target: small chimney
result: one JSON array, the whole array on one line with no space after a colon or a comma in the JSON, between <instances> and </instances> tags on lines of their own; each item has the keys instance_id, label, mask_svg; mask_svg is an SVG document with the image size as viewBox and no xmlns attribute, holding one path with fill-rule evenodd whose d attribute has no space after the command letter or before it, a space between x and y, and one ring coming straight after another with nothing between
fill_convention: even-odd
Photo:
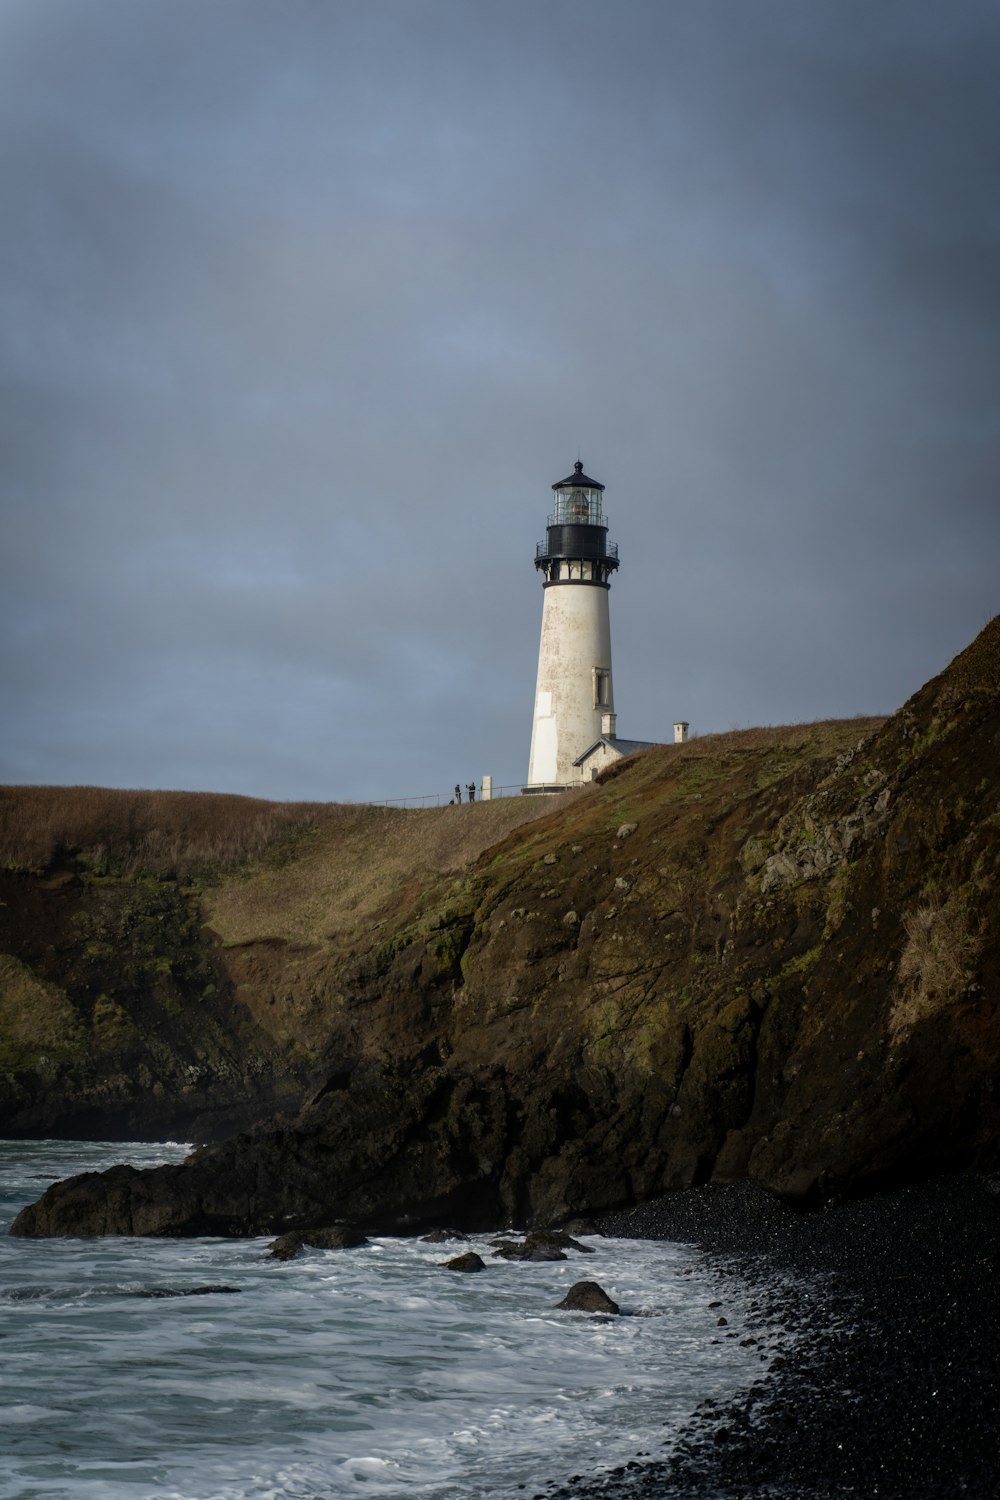
<instances>
[{"instance_id":1,"label":"small chimney","mask_svg":"<svg viewBox=\"0 0 1000 1500\"><path fill-rule=\"evenodd\" d=\"M673 724L674 732L674 743L678 744L687 742L688 736L689 724L685 721L678 721Z\"/></svg>"},{"instance_id":2,"label":"small chimney","mask_svg":"<svg viewBox=\"0 0 1000 1500\"><path fill-rule=\"evenodd\" d=\"M612 712L608 712L601 715L601 732L603 737L614 739L616 736L616 714Z\"/></svg>"}]
</instances>

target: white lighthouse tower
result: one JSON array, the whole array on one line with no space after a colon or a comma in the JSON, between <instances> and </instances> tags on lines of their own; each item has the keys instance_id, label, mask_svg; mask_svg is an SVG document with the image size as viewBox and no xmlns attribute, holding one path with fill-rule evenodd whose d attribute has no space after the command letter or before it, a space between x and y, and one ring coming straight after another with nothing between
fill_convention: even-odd
<instances>
[{"instance_id":1,"label":"white lighthouse tower","mask_svg":"<svg viewBox=\"0 0 1000 1500\"><path fill-rule=\"evenodd\" d=\"M614 736L615 728L609 609L610 577L619 566L617 546L607 541L607 523L603 513L603 485L587 476L578 460L573 474L553 485L553 512L548 518L546 540L536 547L535 566L544 574L543 607L527 792L557 791L582 780L577 759L603 735Z\"/></svg>"}]
</instances>

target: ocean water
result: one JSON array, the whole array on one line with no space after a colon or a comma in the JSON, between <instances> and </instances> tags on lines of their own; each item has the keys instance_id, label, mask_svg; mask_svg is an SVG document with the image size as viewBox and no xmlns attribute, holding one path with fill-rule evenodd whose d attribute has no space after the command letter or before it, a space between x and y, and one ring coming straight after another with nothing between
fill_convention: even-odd
<instances>
[{"instance_id":1,"label":"ocean water","mask_svg":"<svg viewBox=\"0 0 1000 1500\"><path fill-rule=\"evenodd\" d=\"M748 1291L686 1245L591 1238L595 1253L549 1264L493 1261L488 1235L454 1246L383 1237L353 1251L309 1251L286 1264L268 1261L265 1240L22 1240L6 1234L15 1212L57 1178L127 1160L141 1166L184 1157L186 1147L65 1142L0 1142L0 1500L58 1497L75 1500L334 1500L340 1497L421 1497L425 1500L513 1500L549 1481L596 1475L641 1453L660 1454L671 1433L705 1396L723 1397L761 1376L760 1347L740 1344ZM594 1278L620 1303L625 1317L605 1319L554 1311L570 1284ZM447 1272L440 1263L467 1248L479 1250L489 1269L473 1276ZM183 1296L206 1285L236 1289Z\"/></svg>"}]
</instances>

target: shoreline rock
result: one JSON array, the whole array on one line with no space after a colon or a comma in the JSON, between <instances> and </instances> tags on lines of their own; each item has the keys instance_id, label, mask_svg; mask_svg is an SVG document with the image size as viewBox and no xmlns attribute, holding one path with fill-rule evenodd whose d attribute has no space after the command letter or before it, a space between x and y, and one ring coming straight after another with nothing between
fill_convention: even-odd
<instances>
[{"instance_id":1,"label":"shoreline rock","mask_svg":"<svg viewBox=\"0 0 1000 1500\"><path fill-rule=\"evenodd\" d=\"M567 1260L566 1249L585 1254L593 1253L592 1248L580 1242L565 1230L542 1230L530 1230L520 1242L505 1237L493 1240L493 1256L510 1261L529 1261L538 1262Z\"/></svg>"},{"instance_id":2,"label":"shoreline rock","mask_svg":"<svg viewBox=\"0 0 1000 1500\"><path fill-rule=\"evenodd\" d=\"M558 1310L579 1311L594 1314L616 1315L620 1314L620 1307L597 1282L586 1280L574 1283L560 1302L556 1304Z\"/></svg>"},{"instance_id":3,"label":"shoreline rock","mask_svg":"<svg viewBox=\"0 0 1000 1500\"><path fill-rule=\"evenodd\" d=\"M288 1232L279 1236L269 1244L270 1258L284 1262L296 1257L304 1248L330 1250L351 1249L369 1244L367 1237L353 1225L338 1224L319 1228Z\"/></svg>"},{"instance_id":4,"label":"shoreline rock","mask_svg":"<svg viewBox=\"0 0 1000 1500\"><path fill-rule=\"evenodd\" d=\"M442 1264L444 1268L454 1272L473 1273L484 1271L486 1267L485 1263L476 1252L469 1251L457 1256Z\"/></svg>"}]
</instances>

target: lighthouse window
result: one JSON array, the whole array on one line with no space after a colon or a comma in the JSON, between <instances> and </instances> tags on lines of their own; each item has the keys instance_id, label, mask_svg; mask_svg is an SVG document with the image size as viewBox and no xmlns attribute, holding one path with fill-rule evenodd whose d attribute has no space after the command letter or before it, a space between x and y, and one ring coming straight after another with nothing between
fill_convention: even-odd
<instances>
[{"instance_id":1,"label":"lighthouse window","mask_svg":"<svg viewBox=\"0 0 1000 1500\"><path fill-rule=\"evenodd\" d=\"M593 673L593 705L595 709L608 706L610 702L610 673L608 669L594 668Z\"/></svg>"}]
</instances>

